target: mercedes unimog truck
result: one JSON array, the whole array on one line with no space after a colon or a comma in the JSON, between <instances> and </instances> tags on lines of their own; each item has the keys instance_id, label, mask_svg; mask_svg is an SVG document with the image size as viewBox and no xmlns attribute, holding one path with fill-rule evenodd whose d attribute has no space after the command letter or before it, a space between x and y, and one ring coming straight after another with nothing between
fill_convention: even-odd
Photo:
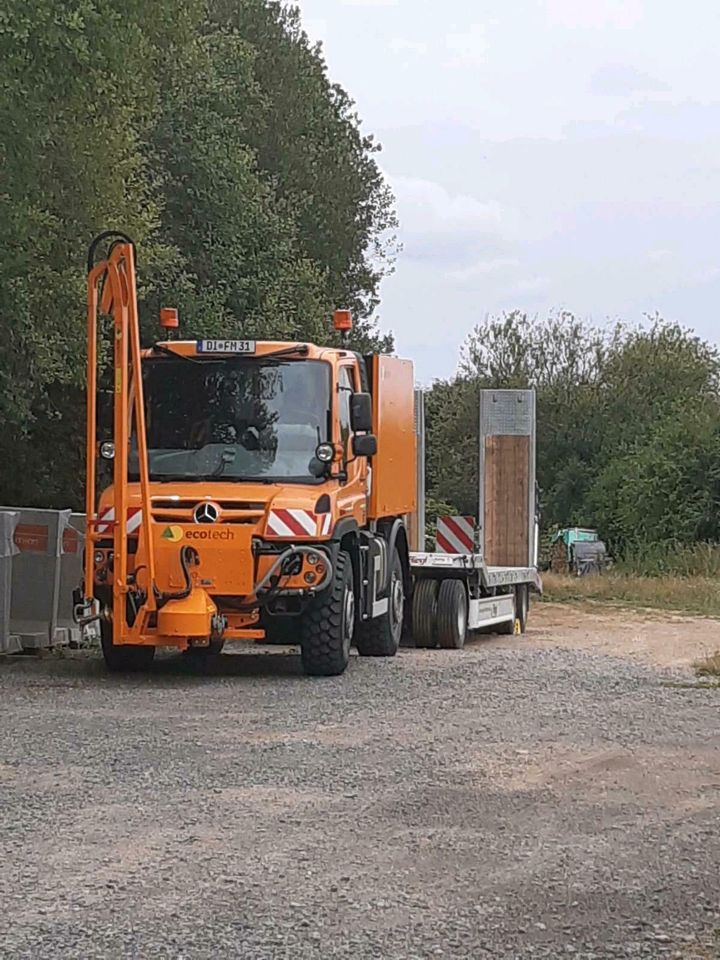
<instances>
[{"instance_id":1,"label":"mercedes unimog truck","mask_svg":"<svg viewBox=\"0 0 720 960\"><path fill-rule=\"evenodd\" d=\"M169 337L145 349L140 343L134 243L124 234L106 232L93 241L88 262L86 545L84 583L76 598L79 621L99 620L104 658L111 672L148 667L158 647L217 652L226 640L285 637L299 644L306 674L329 676L345 671L353 644L361 656L392 656L398 651L410 587L411 532L417 507L414 371L411 362L388 356L361 357L350 349L305 343L226 339L176 340L177 311L163 307L159 321ZM112 433L98 429L98 328L107 322L112 340ZM98 493L98 462L112 460L112 484ZM335 328L347 334L352 323L348 310L335 313Z\"/></svg>"}]
</instances>

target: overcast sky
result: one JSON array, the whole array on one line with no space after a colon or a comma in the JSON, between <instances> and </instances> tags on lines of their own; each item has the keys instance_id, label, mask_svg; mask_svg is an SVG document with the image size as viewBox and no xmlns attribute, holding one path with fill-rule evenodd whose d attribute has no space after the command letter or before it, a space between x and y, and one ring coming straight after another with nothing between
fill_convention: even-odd
<instances>
[{"instance_id":1,"label":"overcast sky","mask_svg":"<svg viewBox=\"0 0 720 960\"><path fill-rule=\"evenodd\" d=\"M715 0L414 0L300 0L305 27L312 40L321 40L332 78L342 84L355 99L366 130L377 134L384 147L380 162L396 194L404 247L394 275L383 283L382 325L395 331L398 352L415 360L419 381L453 374L462 342L473 325L487 315L517 308L540 314L563 307L600 324L619 317L633 322L657 311L715 340L720 299L720 4Z\"/></svg>"}]
</instances>

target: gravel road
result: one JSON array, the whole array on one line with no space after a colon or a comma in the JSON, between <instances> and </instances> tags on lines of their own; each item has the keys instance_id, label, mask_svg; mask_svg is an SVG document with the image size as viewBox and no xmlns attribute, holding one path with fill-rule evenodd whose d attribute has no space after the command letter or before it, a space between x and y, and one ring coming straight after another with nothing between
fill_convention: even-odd
<instances>
[{"instance_id":1,"label":"gravel road","mask_svg":"<svg viewBox=\"0 0 720 960\"><path fill-rule=\"evenodd\" d=\"M396 960L415 958L710 958L720 918L720 690L697 687L687 667L686 643L720 641L720 623L542 607L534 608L529 637L486 639L460 653L405 650L393 661L354 660L345 677L316 681L301 676L298 659L277 648L247 647L199 667L182 658L163 659L144 678L109 678L96 656L0 661L0 958L113 958L258 958Z\"/></svg>"}]
</instances>

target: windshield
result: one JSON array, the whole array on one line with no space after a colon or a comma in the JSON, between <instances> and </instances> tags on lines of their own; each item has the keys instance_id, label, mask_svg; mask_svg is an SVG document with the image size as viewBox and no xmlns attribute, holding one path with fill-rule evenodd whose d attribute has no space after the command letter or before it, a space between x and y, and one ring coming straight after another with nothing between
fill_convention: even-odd
<instances>
[{"instance_id":1,"label":"windshield","mask_svg":"<svg viewBox=\"0 0 720 960\"><path fill-rule=\"evenodd\" d=\"M143 371L150 475L153 480L173 479L180 480L212 479L273 481L278 480L314 481L311 466L317 446L328 439L330 396L330 367L321 361L268 361L237 358L195 362L173 358L144 360ZM136 477L138 473L137 446L133 437L129 468Z\"/></svg>"}]
</instances>

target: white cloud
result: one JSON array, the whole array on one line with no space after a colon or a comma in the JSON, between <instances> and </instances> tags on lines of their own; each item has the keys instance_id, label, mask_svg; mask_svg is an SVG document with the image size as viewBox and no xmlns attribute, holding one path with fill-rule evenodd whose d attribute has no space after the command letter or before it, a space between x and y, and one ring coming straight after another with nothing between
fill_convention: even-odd
<instances>
[{"instance_id":1,"label":"white cloud","mask_svg":"<svg viewBox=\"0 0 720 960\"><path fill-rule=\"evenodd\" d=\"M472 196L451 192L438 183L418 178L398 177L391 180L397 201L400 220L400 236L405 248L405 256L416 259L433 260L452 266L462 266L482 252L494 253L502 248L502 220L500 210L496 205L483 202Z\"/></svg>"},{"instance_id":2,"label":"white cloud","mask_svg":"<svg viewBox=\"0 0 720 960\"><path fill-rule=\"evenodd\" d=\"M720 278L720 267L716 266L707 266L697 272L694 277L695 281L700 284L711 283Z\"/></svg>"},{"instance_id":3,"label":"white cloud","mask_svg":"<svg viewBox=\"0 0 720 960\"><path fill-rule=\"evenodd\" d=\"M304 17L302 25L305 31L312 42L320 42L324 44L328 41L329 27L327 19L323 18L316 18Z\"/></svg>"},{"instance_id":4,"label":"white cloud","mask_svg":"<svg viewBox=\"0 0 720 960\"><path fill-rule=\"evenodd\" d=\"M453 32L446 35L445 44L453 63L467 65L485 63L489 45L485 27L480 24L474 24L462 32Z\"/></svg>"},{"instance_id":5,"label":"white cloud","mask_svg":"<svg viewBox=\"0 0 720 960\"><path fill-rule=\"evenodd\" d=\"M653 309L718 340L717 303L720 299L720 266L714 252L720 225L720 84L715 46L720 30L720 4L715 0L692 0L692 17L673 0L412 0L298 0L312 35L324 38L331 78L344 86L356 102L366 130L377 134L383 145L382 162L397 193L403 248L395 273L382 284L381 318L396 334L399 351L415 360L422 380L451 373L466 332L484 316L520 307L534 313L561 306L601 323L608 315L634 321Z\"/></svg>"},{"instance_id":6,"label":"white cloud","mask_svg":"<svg viewBox=\"0 0 720 960\"><path fill-rule=\"evenodd\" d=\"M594 29L603 28L628 29L638 24L643 18L643 0L543 0L548 18L553 23L569 29Z\"/></svg>"},{"instance_id":7,"label":"white cloud","mask_svg":"<svg viewBox=\"0 0 720 960\"><path fill-rule=\"evenodd\" d=\"M618 63L609 63L600 67L591 77L589 87L591 92L602 95L617 96L629 96L635 93L662 92L670 89L667 84L639 70L630 64Z\"/></svg>"},{"instance_id":8,"label":"white cloud","mask_svg":"<svg viewBox=\"0 0 720 960\"><path fill-rule=\"evenodd\" d=\"M520 266L520 262L516 258L501 257L488 260L482 260L465 267L448 271L445 275L448 279L472 286L474 281L486 279L501 274L505 274L512 271Z\"/></svg>"},{"instance_id":9,"label":"white cloud","mask_svg":"<svg viewBox=\"0 0 720 960\"><path fill-rule=\"evenodd\" d=\"M659 248L650 251L647 255L647 261L654 264L664 265L673 260L673 252L664 248Z\"/></svg>"},{"instance_id":10,"label":"white cloud","mask_svg":"<svg viewBox=\"0 0 720 960\"><path fill-rule=\"evenodd\" d=\"M406 53L411 53L421 55L426 54L429 48L427 43L416 41L408 38L396 37L388 41L387 45L390 51L397 54Z\"/></svg>"},{"instance_id":11,"label":"white cloud","mask_svg":"<svg viewBox=\"0 0 720 960\"><path fill-rule=\"evenodd\" d=\"M519 296L534 295L546 292L550 289L551 285L550 277L542 276L536 276L525 280L521 280L513 289Z\"/></svg>"}]
</instances>

